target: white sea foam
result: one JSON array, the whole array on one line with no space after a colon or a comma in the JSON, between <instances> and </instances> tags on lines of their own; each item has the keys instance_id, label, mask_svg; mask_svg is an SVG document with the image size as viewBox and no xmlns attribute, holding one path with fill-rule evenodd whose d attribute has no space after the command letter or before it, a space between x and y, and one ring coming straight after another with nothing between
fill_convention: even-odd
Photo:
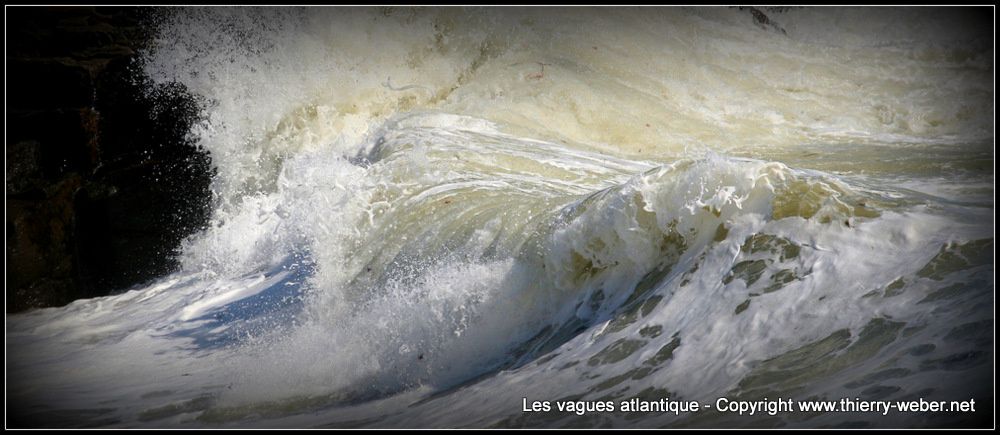
<instances>
[{"instance_id":1,"label":"white sea foam","mask_svg":"<svg viewBox=\"0 0 1000 435\"><path fill-rule=\"evenodd\" d=\"M992 58L976 47L985 43L956 25L969 19L957 10L937 14L892 10L792 10L772 17L786 32L756 26L750 14L734 9L503 9L212 9L180 9L165 16L144 67L154 82L178 81L204 101L204 119L190 134L210 152L218 174L213 183L217 206L209 228L183 242L180 272L130 292L7 317L10 379L8 393L26 405L21 415L65 425L175 426L524 426L603 425L651 427L673 424L743 426L750 421L700 417L602 415L580 423L573 415L521 415L520 400L652 396L708 401L727 395L784 394L799 397L929 396L958 401L983 392L991 361L993 277L992 178L981 162L992 162ZM878 426L966 423L957 416L851 416L852 421ZM845 423L845 415L827 414L804 419L782 417L779 424L812 427ZM945 187L938 182L943 173L961 175Z\"/></svg>"}]
</instances>

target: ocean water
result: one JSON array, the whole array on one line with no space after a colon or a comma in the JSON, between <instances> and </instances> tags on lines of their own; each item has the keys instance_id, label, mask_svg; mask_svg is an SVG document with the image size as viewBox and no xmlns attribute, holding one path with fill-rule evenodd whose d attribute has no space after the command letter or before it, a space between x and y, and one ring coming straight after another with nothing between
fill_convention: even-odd
<instances>
[{"instance_id":1,"label":"ocean water","mask_svg":"<svg viewBox=\"0 0 1000 435\"><path fill-rule=\"evenodd\" d=\"M8 414L44 427L900 427L983 426L992 421L994 384L994 49L988 10L908 8L803 8L769 12L765 23L736 8L527 9L297 8L180 8L160 11L155 39L143 54L143 71L156 83L180 82L200 101L203 116L189 134L212 155L213 221L179 247L180 271L120 294L6 316ZM522 402L654 400L713 402L719 399L977 400L977 412L803 412L745 415L722 412L522 412Z\"/></svg>"}]
</instances>

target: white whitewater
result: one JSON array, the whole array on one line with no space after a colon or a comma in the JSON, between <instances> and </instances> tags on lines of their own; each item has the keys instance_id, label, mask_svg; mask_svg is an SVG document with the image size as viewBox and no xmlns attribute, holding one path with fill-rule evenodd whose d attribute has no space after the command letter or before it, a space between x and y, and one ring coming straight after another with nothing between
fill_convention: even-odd
<instances>
[{"instance_id":1,"label":"white whitewater","mask_svg":"<svg viewBox=\"0 0 1000 435\"><path fill-rule=\"evenodd\" d=\"M721 414L521 413L522 397L537 400L696 400L710 404L717 398L992 399L994 270L993 39L975 14L959 9L796 9L768 14L774 26L756 24L751 14L732 8L595 9L189 8L165 13L143 68L156 83L178 81L201 100L204 118L190 133L213 158L215 210L210 227L186 240L180 251L181 271L125 293L7 317L8 397L27 420L55 426L172 427L839 427L914 427L976 424L973 414L836 413L742 416Z\"/></svg>"}]
</instances>

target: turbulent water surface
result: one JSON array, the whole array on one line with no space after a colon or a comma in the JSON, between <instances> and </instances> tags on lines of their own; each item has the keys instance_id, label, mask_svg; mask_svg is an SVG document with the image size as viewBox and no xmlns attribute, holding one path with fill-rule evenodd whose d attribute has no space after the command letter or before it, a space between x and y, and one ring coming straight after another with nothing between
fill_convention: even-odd
<instances>
[{"instance_id":1,"label":"turbulent water surface","mask_svg":"<svg viewBox=\"0 0 1000 435\"><path fill-rule=\"evenodd\" d=\"M768 12L768 21L740 9L292 9L193 8L164 11L142 67L156 83L179 82L200 99L203 118L190 133L213 159L215 210L210 227L188 238L180 249L181 271L121 294L7 316L7 397L23 421L55 426L304 427L694 427L967 426L992 419L994 270L993 43L987 11L916 9L798 9ZM531 400L698 400L765 398L978 400L981 413L794 413L747 416L719 413L524 413L521 397Z\"/></svg>"}]
</instances>

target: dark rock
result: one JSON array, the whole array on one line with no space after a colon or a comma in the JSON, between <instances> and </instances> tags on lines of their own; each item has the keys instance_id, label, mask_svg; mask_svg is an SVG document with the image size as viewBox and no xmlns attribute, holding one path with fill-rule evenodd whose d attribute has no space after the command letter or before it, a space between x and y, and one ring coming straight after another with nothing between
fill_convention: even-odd
<instances>
[{"instance_id":1,"label":"dark rock","mask_svg":"<svg viewBox=\"0 0 1000 435\"><path fill-rule=\"evenodd\" d=\"M33 307L59 305L67 303L78 297L74 283L75 265L74 246L74 214L72 206L72 197L82 181L76 176L71 176L53 185L44 195L45 200L7 200L7 292L7 310L11 312Z\"/></svg>"},{"instance_id":2,"label":"dark rock","mask_svg":"<svg viewBox=\"0 0 1000 435\"><path fill-rule=\"evenodd\" d=\"M36 159L33 163L40 171L42 176L49 179L56 179L69 172L84 172L93 166L91 143L93 137L95 120L91 109L50 109L46 110L20 111L12 110L8 112L8 125L7 138L8 142L34 141L38 143L37 152L31 156Z\"/></svg>"},{"instance_id":3,"label":"dark rock","mask_svg":"<svg viewBox=\"0 0 1000 435\"><path fill-rule=\"evenodd\" d=\"M179 84L156 88L142 77L135 54L148 39L153 8L115 7L21 7L8 9L6 190L7 196L7 312L64 304L78 298L104 295L147 281L176 267L172 254L182 239L206 223L209 211L211 168L208 154L186 140L186 133L199 114L195 100Z\"/></svg>"},{"instance_id":4,"label":"dark rock","mask_svg":"<svg viewBox=\"0 0 1000 435\"><path fill-rule=\"evenodd\" d=\"M104 288L120 288L144 281L169 271L176 266L172 254L182 239L207 222L209 207L210 160L207 155L187 140L185 135L198 112L194 99L180 86L167 86L145 93L152 85L141 80L132 64L123 59L111 62L98 79L98 109L102 115L100 159L101 163L94 176L107 187L91 190L77 198L80 238L81 271L88 287L95 293Z\"/></svg>"},{"instance_id":5,"label":"dark rock","mask_svg":"<svg viewBox=\"0 0 1000 435\"><path fill-rule=\"evenodd\" d=\"M90 75L87 69L73 62L56 59L22 59L8 61L8 80L7 106L23 109L38 109L58 107L73 108L90 107L93 103L93 87Z\"/></svg>"},{"instance_id":6,"label":"dark rock","mask_svg":"<svg viewBox=\"0 0 1000 435\"><path fill-rule=\"evenodd\" d=\"M53 42L61 45L66 49L70 51L76 51L93 47L98 47L110 44L115 40L111 33L112 27L107 24L101 24L94 26L87 26L85 22L83 26L77 26L62 28L58 29L53 35Z\"/></svg>"},{"instance_id":7,"label":"dark rock","mask_svg":"<svg viewBox=\"0 0 1000 435\"><path fill-rule=\"evenodd\" d=\"M40 191L36 191L42 180L40 165L41 145L37 140L28 140L20 141L12 140L8 137L5 159L7 163L6 172L6 192L8 198L18 196L39 198Z\"/></svg>"}]
</instances>

